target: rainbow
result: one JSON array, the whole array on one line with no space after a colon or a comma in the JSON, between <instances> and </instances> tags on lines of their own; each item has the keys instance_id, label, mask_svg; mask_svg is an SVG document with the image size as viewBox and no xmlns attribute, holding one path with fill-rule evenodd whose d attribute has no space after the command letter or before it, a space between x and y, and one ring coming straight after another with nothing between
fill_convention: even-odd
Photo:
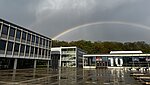
<instances>
[{"instance_id":1,"label":"rainbow","mask_svg":"<svg viewBox=\"0 0 150 85\"><path fill-rule=\"evenodd\" d=\"M81 28L94 25L107 24L119 24L132 26L141 28L145 29L150 30L150 27L144 25L133 23L126 22L120 21L102 21L98 22L94 22L81 25L74 27L64 31L64 32L61 33L57 35L52 38L54 40L56 40L62 36L66 34L75 30L77 30Z\"/></svg>"}]
</instances>

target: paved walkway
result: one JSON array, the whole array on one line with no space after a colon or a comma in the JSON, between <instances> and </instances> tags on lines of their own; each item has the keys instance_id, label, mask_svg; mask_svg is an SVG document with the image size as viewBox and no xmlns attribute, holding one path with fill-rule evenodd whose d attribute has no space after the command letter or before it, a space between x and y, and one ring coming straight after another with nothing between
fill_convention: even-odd
<instances>
[{"instance_id":1,"label":"paved walkway","mask_svg":"<svg viewBox=\"0 0 150 85\"><path fill-rule=\"evenodd\" d=\"M131 77L130 77L128 72L124 70L118 69L86 69L66 68L62 68L58 70L46 69L28 69L10 70L1 70L0 73L0 85L140 85L140 83L136 81Z\"/></svg>"}]
</instances>

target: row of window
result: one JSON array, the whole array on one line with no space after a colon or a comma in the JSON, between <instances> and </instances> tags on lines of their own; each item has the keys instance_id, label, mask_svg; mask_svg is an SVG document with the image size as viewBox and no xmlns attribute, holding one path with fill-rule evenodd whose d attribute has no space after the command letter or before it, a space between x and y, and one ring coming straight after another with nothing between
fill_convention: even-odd
<instances>
[{"instance_id":1,"label":"row of window","mask_svg":"<svg viewBox=\"0 0 150 85\"><path fill-rule=\"evenodd\" d=\"M50 50L40 48L27 45L22 44L20 45L19 43L15 43L15 46L14 43L13 42L9 42L8 40L7 48L7 52L11 51L12 53L13 48L13 44L14 46L14 55L18 55L19 49L20 47L20 53L23 57L25 52L25 56L33 56L34 53L34 56L38 56L36 55L41 56L50 56ZM5 51L6 45L6 41L2 40L0 40L0 51ZM25 49L26 46L26 51Z\"/></svg>"},{"instance_id":2,"label":"row of window","mask_svg":"<svg viewBox=\"0 0 150 85\"><path fill-rule=\"evenodd\" d=\"M64 48L66 49L62 49L62 51L76 51L76 48Z\"/></svg>"},{"instance_id":3,"label":"row of window","mask_svg":"<svg viewBox=\"0 0 150 85\"><path fill-rule=\"evenodd\" d=\"M10 35L8 36L13 37L14 40L15 34L16 31L16 40L20 41L21 38L23 40L21 41L26 41L30 43L30 40L34 45L34 43L49 47L50 47L50 43L52 43L48 40L50 39L45 39L37 35L34 35L24 31L22 31L18 29L14 28L10 26L10 29L9 26L5 25L3 25L1 30L1 34L5 36ZM9 30L11 31L8 31Z\"/></svg>"}]
</instances>

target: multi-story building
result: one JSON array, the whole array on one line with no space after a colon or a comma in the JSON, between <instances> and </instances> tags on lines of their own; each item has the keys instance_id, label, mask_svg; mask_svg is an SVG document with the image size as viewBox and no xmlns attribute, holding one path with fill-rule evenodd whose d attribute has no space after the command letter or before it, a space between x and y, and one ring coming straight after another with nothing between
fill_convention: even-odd
<instances>
[{"instance_id":1,"label":"multi-story building","mask_svg":"<svg viewBox=\"0 0 150 85\"><path fill-rule=\"evenodd\" d=\"M2 19L0 19L0 68L8 67L12 67L11 63L12 64L14 64L13 68L16 69L17 67L17 65L23 65L28 64L28 61L30 61L34 63L34 67L36 67L36 60L45 60L49 62L51 53L51 46L52 40L49 38L38 33L32 31L25 28L9 22ZM20 60L24 60L24 62L21 61L21 63L17 64L17 60L19 62Z\"/></svg>"},{"instance_id":2,"label":"multi-story building","mask_svg":"<svg viewBox=\"0 0 150 85\"><path fill-rule=\"evenodd\" d=\"M78 67L82 66L83 53L84 55L85 53L85 52L79 48L75 47L54 47L56 48L51 48L52 54L52 63L54 59L57 59L55 58L58 57L60 58L57 58L58 60L58 62L55 61L54 63L58 63L59 67ZM55 56L56 55L58 55L59 53L59 56Z\"/></svg>"}]
</instances>

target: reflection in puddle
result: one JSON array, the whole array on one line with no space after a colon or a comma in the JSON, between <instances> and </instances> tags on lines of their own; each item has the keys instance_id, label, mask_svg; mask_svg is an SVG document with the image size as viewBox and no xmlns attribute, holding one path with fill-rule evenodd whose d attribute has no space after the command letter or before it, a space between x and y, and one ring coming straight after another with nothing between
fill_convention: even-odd
<instances>
[{"instance_id":1,"label":"reflection in puddle","mask_svg":"<svg viewBox=\"0 0 150 85\"><path fill-rule=\"evenodd\" d=\"M91 69L73 68L60 68L59 70L47 69L25 69L8 71L0 71L0 85L2 84L15 83L17 82L19 84L30 84L51 85L96 85L128 85L141 85L131 77L129 75L128 71L121 69Z\"/></svg>"}]
</instances>

